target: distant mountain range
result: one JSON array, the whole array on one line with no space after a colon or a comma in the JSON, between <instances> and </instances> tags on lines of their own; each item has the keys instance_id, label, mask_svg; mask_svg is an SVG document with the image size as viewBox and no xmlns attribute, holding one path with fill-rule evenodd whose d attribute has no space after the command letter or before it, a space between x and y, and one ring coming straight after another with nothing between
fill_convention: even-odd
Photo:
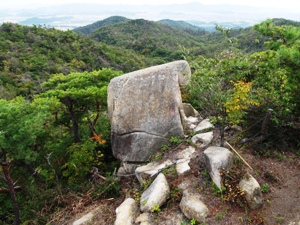
<instances>
[{"instance_id":1,"label":"distant mountain range","mask_svg":"<svg viewBox=\"0 0 300 225\"><path fill-rule=\"evenodd\" d=\"M234 5L207 5L196 3L177 4L161 5L157 6L149 5L128 5L124 4L120 5L98 4L85 3L79 4L67 4L56 6L51 6L42 8L21 10L17 9L6 10L0 9L0 22L14 22L26 25L44 25L61 29L72 29L94 23L95 22L113 16L120 16L132 19L142 18L148 20L157 21L161 20L162 23L167 23L167 19L188 22L192 25L211 31L216 24L233 28L242 28L251 26L268 18L281 18L290 19L296 21L300 21L300 15L279 9L271 8L258 8L246 6Z\"/></svg>"}]
</instances>

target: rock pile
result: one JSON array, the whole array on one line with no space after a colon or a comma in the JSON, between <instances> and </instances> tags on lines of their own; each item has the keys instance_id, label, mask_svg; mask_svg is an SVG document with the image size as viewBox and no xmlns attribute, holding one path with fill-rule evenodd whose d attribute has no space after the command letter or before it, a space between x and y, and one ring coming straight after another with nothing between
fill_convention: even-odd
<instances>
[{"instance_id":1,"label":"rock pile","mask_svg":"<svg viewBox=\"0 0 300 225\"><path fill-rule=\"evenodd\" d=\"M153 224L153 217L151 217L151 212L157 208L161 207L167 200L170 190L169 186L163 173L161 173L164 168L175 166L178 176L182 176L190 171L189 163L195 152L204 150L195 146L189 146L172 156L173 161L169 159L163 160L160 162L152 162L137 168L135 172L137 178L141 184L147 180L152 179L156 176L153 182L145 192L143 192L139 203L142 214L139 215L133 224L140 224L144 225L149 224ZM205 218L209 215L209 210L202 199L201 192L196 192L191 186L184 183L178 184L183 194L179 206L182 214L180 218L196 219L199 222L205 222ZM213 181L221 191L223 186L220 171L230 169L233 164L233 154L226 148L213 146L209 146L204 151L206 167ZM257 181L251 175L247 175L245 178L241 178L240 184L240 188L245 192L245 196L248 204L251 209L257 209L262 206L263 200L260 187ZM205 131L213 127L209 120L205 120L205 124L209 126L201 131ZM211 143L213 139L213 135L209 135L212 137L206 143ZM178 221L172 224L180 224L181 219ZM117 223L116 221L115 225L120 225L125 223ZM198 143L198 146L202 146L204 143ZM128 214L128 212L124 211L124 215ZM200 134L196 134L192 139L197 136Z\"/></svg>"}]
</instances>

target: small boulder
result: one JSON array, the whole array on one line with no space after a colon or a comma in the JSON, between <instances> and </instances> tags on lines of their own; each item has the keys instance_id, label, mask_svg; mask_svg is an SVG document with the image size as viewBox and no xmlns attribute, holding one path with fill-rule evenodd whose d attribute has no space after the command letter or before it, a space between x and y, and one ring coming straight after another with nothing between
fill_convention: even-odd
<instances>
[{"instance_id":1,"label":"small boulder","mask_svg":"<svg viewBox=\"0 0 300 225\"><path fill-rule=\"evenodd\" d=\"M200 117L200 115L198 111L194 109L192 105L188 103L182 103L182 108L184 111L185 116L188 117Z\"/></svg>"},{"instance_id":2,"label":"small boulder","mask_svg":"<svg viewBox=\"0 0 300 225\"><path fill-rule=\"evenodd\" d=\"M170 192L170 188L168 183L164 175L165 174L160 173L153 182L148 188L141 196L140 203L142 212L149 212L155 208L155 207L159 207L163 205L166 201L168 197Z\"/></svg>"},{"instance_id":3,"label":"small boulder","mask_svg":"<svg viewBox=\"0 0 300 225\"><path fill-rule=\"evenodd\" d=\"M189 165L190 159L181 159L177 161L176 164L176 169L178 176L182 175L190 170L190 166Z\"/></svg>"},{"instance_id":4,"label":"small boulder","mask_svg":"<svg viewBox=\"0 0 300 225\"><path fill-rule=\"evenodd\" d=\"M214 128L214 125L210 123L209 119L205 119L201 121L194 130L194 132L198 133L210 130Z\"/></svg>"},{"instance_id":5,"label":"small boulder","mask_svg":"<svg viewBox=\"0 0 300 225\"><path fill-rule=\"evenodd\" d=\"M191 146L190 146L186 148L178 153L177 152L176 159L177 157L176 164L176 170L178 175L181 175L189 171L190 169L189 163L193 153L195 152L195 148Z\"/></svg>"},{"instance_id":6,"label":"small boulder","mask_svg":"<svg viewBox=\"0 0 300 225\"><path fill-rule=\"evenodd\" d=\"M180 113L182 121L183 126L185 130L191 130L195 129L195 128L199 122L200 119L203 119L199 116L201 115L193 108L191 104L186 103L182 103L181 107L180 108Z\"/></svg>"},{"instance_id":7,"label":"small boulder","mask_svg":"<svg viewBox=\"0 0 300 225\"><path fill-rule=\"evenodd\" d=\"M203 222L207 216L209 211L207 207L201 200L201 195L197 193L193 193L188 190L184 190L183 192L183 196L179 205L181 210L185 216L189 219L195 219L199 222Z\"/></svg>"},{"instance_id":8,"label":"small boulder","mask_svg":"<svg viewBox=\"0 0 300 225\"><path fill-rule=\"evenodd\" d=\"M137 213L138 207L138 206L135 200L131 198L127 198L116 210L116 215L117 213L116 219L114 225L130 225L134 224L134 220Z\"/></svg>"},{"instance_id":9,"label":"small boulder","mask_svg":"<svg viewBox=\"0 0 300 225\"><path fill-rule=\"evenodd\" d=\"M160 171L169 166L175 164L170 161L171 160L167 160L161 163L155 162L148 163L147 165L146 165L136 168L135 173L136 176L141 185L142 184L147 180L153 176L154 176L160 172Z\"/></svg>"},{"instance_id":10,"label":"small boulder","mask_svg":"<svg viewBox=\"0 0 300 225\"><path fill-rule=\"evenodd\" d=\"M74 222L73 225L81 225L90 221L93 219L94 215L92 212L89 212L89 213L85 215L79 219Z\"/></svg>"},{"instance_id":11,"label":"small boulder","mask_svg":"<svg viewBox=\"0 0 300 225\"><path fill-rule=\"evenodd\" d=\"M206 147L212 142L213 138L213 132L211 131L212 132L201 133L196 135L191 138L192 143L195 145L199 145L200 148L202 148Z\"/></svg>"},{"instance_id":12,"label":"small boulder","mask_svg":"<svg viewBox=\"0 0 300 225\"><path fill-rule=\"evenodd\" d=\"M139 224L140 225L149 225L153 224L154 221L152 216L151 213L143 213L141 214L136 218L135 223Z\"/></svg>"},{"instance_id":13,"label":"small boulder","mask_svg":"<svg viewBox=\"0 0 300 225\"><path fill-rule=\"evenodd\" d=\"M221 190L222 185L221 180L220 170L222 169L229 170L233 164L233 155L227 148L219 147L208 147L204 152L206 166L210 175L210 176L219 189Z\"/></svg>"},{"instance_id":14,"label":"small boulder","mask_svg":"<svg viewBox=\"0 0 300 225\"><path fill-rule=\"evenodd\" d=\"M122 176L127 174L126 170L125 170L124 166L122 166L118 169L117 174L118 176Z\"/></svg>"},{"instance_id":15,"label":"small boulder","mask_svg":"<svg viewBox=\"0 0 300 225\"><path fill-rule=\"evenodd\" d=\"M239 182L240 189L244 191L245 192L245 196L247 203L251 209L258 209L262 207L263 203L263 197L261 192L261 188L259 184L255 178L249 174L245 174L247 175Z\"/></svg>"}]
</instances>

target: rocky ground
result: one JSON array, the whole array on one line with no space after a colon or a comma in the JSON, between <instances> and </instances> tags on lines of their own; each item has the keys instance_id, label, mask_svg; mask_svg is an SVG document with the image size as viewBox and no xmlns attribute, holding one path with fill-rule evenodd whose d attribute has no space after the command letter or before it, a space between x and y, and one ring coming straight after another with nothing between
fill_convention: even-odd
<instances>
[{"instance_id":1,"label":"rocky ground","mask_svg":"<svg viewBox=\"0 0 300 225\"><path fill-rule=\"evenodd\" d=\"M113 182L104 181L95 185L91 190L84 195L80 196L73 195L70 206L61 211L54 216L50 224L79 225L83 224L96 225L113 225L116 219L116 209L129 197L134 204L134 198L139 205L143 198L145 191L150 184L149 176L154 174L153 178L163 177L164 182L158 184L166 183L170 190L166 195L162 195L161 199L168 197L167 201L161 201L161 205L153 207L154 202L150 207L151 211L148 215L147 224L177 225L198 224L217 225L221 224L236 225L242 224L287 225L300 225L300 159L299 152L271 150L263 145L249 147L236 145L232 147L227 144L226 148L230 149L234 155L234 164L229 171L222 171L222 183L226 186L226 190L220 191L212 180L209 174L212 166L207 160L208 146L219 146L217 129L206 133L207 128L212 128L208 121L204 120L194 129L202 127L204 132L196 135L186 136L185 140L175 139L170 141L171 145L162 147L160 151L151 157L149 165L137 168L136 173L113 178ZM240 189L240 180L245 177L246 173L250 174L259 182L264 201L263 206L256 210L250 208L245 199L245 194ZM191 215L189 219L184 216L189 212L182 208L181 202L188 190L193 197L189 199L199 199L208 213L205 217L205 221L196 221ZM96 190L107 190L112 185L121 185L117 193L110 193L116 198L103 198L103 191ZM159 190L163 189L163 185L157 185L155 197L160 196ZM188 208L192 205L199 204L198 200L189 200ZM195 136L201 139L200 143L194 140ZM148 203L138 206L144 209ZM182 160L188 163L180 166ZM139 209L136 215L143 214ZM219 151L214 149L214 154ZM225 136L228 141L229 136ZM199 216L197 212L194 216Z\"/></svg>"},{"instance_id":2,"label":"rocky ground","mask_svg":"<svg viewBox=\"0 0 300 225\"><path fill-rule=\"evenodd\" d=\"M171 185L171 196L167 202L161 207L159 212L151 213L152 221L153 224L200 224L186 218L180 212L179 204L181 197L181 192L177 189L177 185L183 181L190 182L190 185L203 196L203 201L209 209L209 214L204 224L210 225L225 224L259 224L272 225L276 224L289 225L300 225L300 157L290 152L281 152L271 153L270 156L262 155L258 155L254 149L240 149L236 148L242 156L252 167L253 171L244 166L257 180L262 188L264 200L264 204L262 208L258 210L251 210L244 206L223 200L219 192L214 188L210 179L205 170L202 158L203 150L197 149L195 158L190 162L191 170L188 174L182 177L178 177L172 173L172 170L166 172L166 176ZM70 218L53 224L71 224L94 209L92 221L82 224L101 225L106 225L113 224L116 218L115 210L127 197L138 198L139 183L135 177L121 177L121 197L114 199L109 199L99 200L83 208L74 215L70 214ZM163 157L168 157L166 153Z\"/></svg>"}]
</instances>

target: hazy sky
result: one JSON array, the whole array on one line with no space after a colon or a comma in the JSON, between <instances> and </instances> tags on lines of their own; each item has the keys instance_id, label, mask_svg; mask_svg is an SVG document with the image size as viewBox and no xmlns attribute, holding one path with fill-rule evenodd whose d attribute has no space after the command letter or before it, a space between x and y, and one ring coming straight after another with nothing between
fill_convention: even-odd
<instances>
[{"instance_id":1,"label":"hazy sky","mask_svg":"<svg viewBox=\"0 0 300 225\"><path fill-rule=\"evenodd\" d=\"M282 10L289 9L300 12L300 0L141 0L83 0L0 0L0 9L15 7L13 8L25 8L33 6L44 6L48 4L53 4L76 3L88 3L111 4L149 4L153 5L166 4L178 3L199 2L205 4L229 4L246 5L262 7L272 7L281 8Z\"/></svg>"}]
</instances>

